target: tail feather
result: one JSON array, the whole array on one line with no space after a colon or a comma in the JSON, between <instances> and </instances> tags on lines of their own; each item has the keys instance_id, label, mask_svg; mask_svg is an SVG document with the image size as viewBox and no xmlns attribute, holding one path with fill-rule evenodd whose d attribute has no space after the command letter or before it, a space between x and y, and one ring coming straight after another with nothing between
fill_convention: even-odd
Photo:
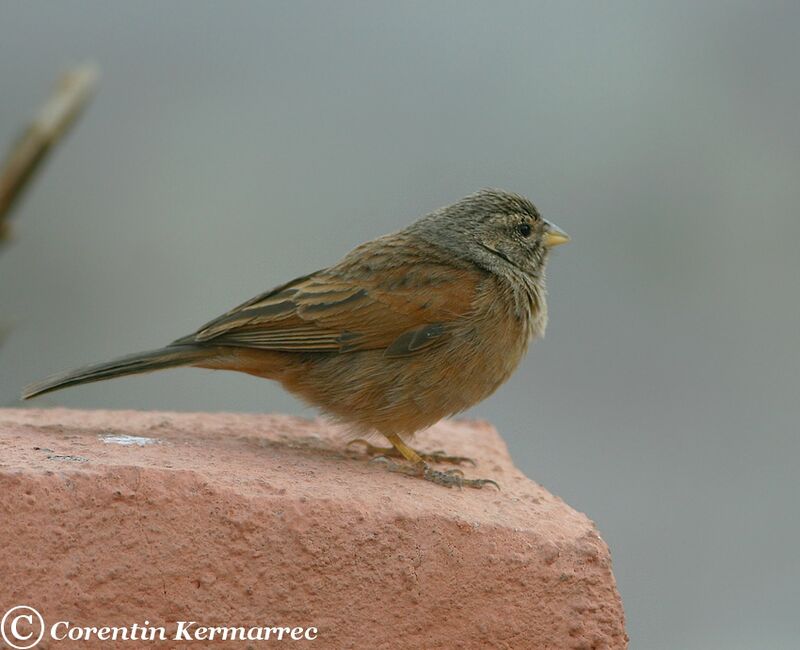
<instances>
[{"instance_id":1,"label":"tail feather","mask_svg":"<svg viewBox=\"0 0 800 650\"><path fill-rule=\"evenodd\" d=\"M149 372L162 369L191 365L209 357L212 349L188 345L182 346L172 346L125 356L111 361L87 366L55 375L25 387L21 398L26 399L72 386L99 381L115 377Z\"/></svg>"}]
</instances>

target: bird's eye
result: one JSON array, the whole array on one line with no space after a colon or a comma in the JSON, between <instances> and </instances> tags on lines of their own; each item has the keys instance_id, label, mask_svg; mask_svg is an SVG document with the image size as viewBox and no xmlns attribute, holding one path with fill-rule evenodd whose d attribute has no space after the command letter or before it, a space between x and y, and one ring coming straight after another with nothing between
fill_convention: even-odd
<instances>
[{"instance_id":1,"label":"bird's eye","mask_svg":"<svg viewBox=\"0 0 800 650\"><path fill-rule=\"evenodd\" d=\"M520 223L516 228L518 234L525 238L530 237L532 230L530 224L526 223Z\"/></svg>"}]
</instances>

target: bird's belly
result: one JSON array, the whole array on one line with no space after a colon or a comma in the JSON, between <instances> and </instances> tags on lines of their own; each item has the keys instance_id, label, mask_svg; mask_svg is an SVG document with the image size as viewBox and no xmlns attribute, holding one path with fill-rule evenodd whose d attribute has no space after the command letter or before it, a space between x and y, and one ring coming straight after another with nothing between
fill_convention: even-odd
<instances>
[{"instance_id":1,"label":"bird's belly","mask_svg":"<svg viewBox=\"0 0 800 650\"><path fill-rule=\"evenodd\" d=\"M286 388L327 413L363 432L371 431L409 435L446 417L462 411L491 395L515 370L526 351L530 336L528 326L513 319L504 319L503 323L473 321L454 334L446 344L408 356L397 358L388 357L380 350L311 357L295 372L286 373L281 379Z\"/></svg>"}]
</instances>

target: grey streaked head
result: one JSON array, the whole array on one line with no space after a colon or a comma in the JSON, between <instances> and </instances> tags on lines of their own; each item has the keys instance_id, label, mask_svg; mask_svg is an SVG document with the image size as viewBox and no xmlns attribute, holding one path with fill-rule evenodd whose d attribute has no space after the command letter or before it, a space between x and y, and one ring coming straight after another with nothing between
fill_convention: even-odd
<instances>
[{"instance_id":1,"label":"grey streaked head","mask_svg":"<svg viewBox=\"0 0 800 650\"><path fill-rule=\"evenodd\" d=\"M542 276L549 249L569 240L568 236L555 226L543 219L534 205L525 197L499 189L483 189L453 204L435 211L410 226L408 230L430 242L468 259L488 270L501 274L506 274L521 271L534 279Z\"/></svg>"}]
</instances>

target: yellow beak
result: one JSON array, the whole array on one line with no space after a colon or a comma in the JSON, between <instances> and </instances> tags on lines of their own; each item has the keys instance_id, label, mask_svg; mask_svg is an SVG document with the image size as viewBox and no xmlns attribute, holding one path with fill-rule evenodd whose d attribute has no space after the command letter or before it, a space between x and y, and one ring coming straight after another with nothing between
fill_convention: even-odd
<instances>
[{"instance_id":1,"label":"yellow beak","mask_svg":"<svg viewBox=\"0 0 800 650\"><path fill-rule=\"evenodd\" d=\"M543 242L545 247L550 248L567 243L571 238L562 230L553 224L548 222L546 228L545 234Z\"/></svg>"}]
</instances>

